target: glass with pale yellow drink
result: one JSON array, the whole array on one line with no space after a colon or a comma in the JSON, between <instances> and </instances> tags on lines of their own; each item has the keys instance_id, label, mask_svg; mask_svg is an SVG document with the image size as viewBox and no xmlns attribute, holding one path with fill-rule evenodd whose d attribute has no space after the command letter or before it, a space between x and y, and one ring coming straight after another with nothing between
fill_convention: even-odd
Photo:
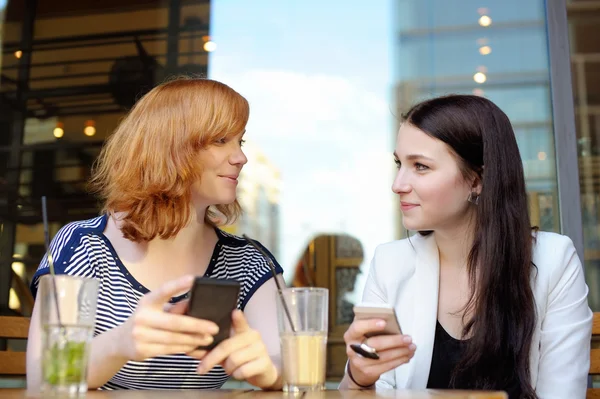
<instances>
[{"instance_id":1,"label":"glass with pale yellow drink","mask_svg":"<svg viewBox=\"0 0 600 399\"><path fill-rule=\"evenodd\" d=\"M276 295L282 359L284 391L289 392L312 391L323 390L325 385L326 363L326 351L328 328L328 290L323 288L286 288Z\"/></svg>"}]
</instances>

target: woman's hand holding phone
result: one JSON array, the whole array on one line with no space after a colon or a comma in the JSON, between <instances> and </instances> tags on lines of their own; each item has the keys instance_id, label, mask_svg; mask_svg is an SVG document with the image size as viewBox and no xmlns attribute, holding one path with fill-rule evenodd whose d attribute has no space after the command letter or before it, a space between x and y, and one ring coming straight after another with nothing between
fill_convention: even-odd
<instances>
[{"instance_id":1,"label":"woman's hand holding phone","mask_svg":"<svg viewBox=\"0 0 600 399\"><path fill-rule=\"evenodd\" d=\"M357 309L355 309L356 317L344 335L349 361L348 367L352 377L353 382L361 388L373 385L380 377L384 373L410 361L414 355L416 348L410 336L401 334L398 326L391 323L397 323L395 317L386 319L376 317L368 318ZM376 351L379 359L374 359L359 355L350 346L364 344Z\"/></svg>"},{"instance_id":2,"label":"woman's hand holding phone","mask_svg":"<svg viewBox=\"0 0 600 399\"><path fill-rule=\"evenodd\" d=\"M281 381L277 368L273 363L263 342L260 333L249 326L243 313L239 310L235 310L232 315L232 336L222 342L209 352L202 360L198 368L200 374L206 373L220 363L228 374L239 380L244 380L258 388L267 389L280 389Z\"/></svg>"},{"instance_id":3,"label":"woman's hand holding phone","mask_svg":"<svg viewBox=\"0 0 600 399\"><path fill-rule=\"evenodd\" d=\"M201 361L197 371L202 374L206 373L218 364L222 365L227 373L240 380L244 380L257 387L264 389L278 389L281 385L278 370L273 363L259 332L249 327L243 312L235 310L241 285L236 281L205 278L197 278L192 289L187 314L196 318L214 321L219 326L220 332L214 338L214 342L206 348L200 348L200 353L208 349L208 353L204 356L196 356L195 352L191 356L198 357Z\"/></svg>"},{"instance_id":4,"label":"woman's hand holding phone","mask_svg":"<svg viewBox=\"0 0 600 399\"><path fill-rule=\"evenodd\" d=\"M169 282L142 297L134 313L119 327L119 338L116 343L116 348L120 356L130 360L141 361L148 358L157 356L184 352L196 357L201 357L207 352L195 350L200 346L207 346L213 341L213 337L218 331L218 326L213 322L184 315L188 303L180 303L170 306L168 303L170 298L180 293L190 289L194 281L194 276L187 276Z\"/></svg>"}]
</instances>

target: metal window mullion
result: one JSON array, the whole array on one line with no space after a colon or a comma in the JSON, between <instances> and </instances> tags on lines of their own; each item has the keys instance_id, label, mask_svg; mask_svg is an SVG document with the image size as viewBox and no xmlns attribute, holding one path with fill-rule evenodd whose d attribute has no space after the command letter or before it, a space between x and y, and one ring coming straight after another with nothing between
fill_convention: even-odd
<instances>
[{"instance_id":1,"label":"metal window mullion","mask_svg":"<svg viewBox=\"0 0 600 399\"><path fill-rule=\"evenodd\" d=\"M555 148L561 232L570 237L573 241L580 259L584 260L584 249L578 162L577 143L571 74L568 28L566 6L566 0L545 0L550 78L550 87L553 118Z\"/></svg>"}]
</instances>

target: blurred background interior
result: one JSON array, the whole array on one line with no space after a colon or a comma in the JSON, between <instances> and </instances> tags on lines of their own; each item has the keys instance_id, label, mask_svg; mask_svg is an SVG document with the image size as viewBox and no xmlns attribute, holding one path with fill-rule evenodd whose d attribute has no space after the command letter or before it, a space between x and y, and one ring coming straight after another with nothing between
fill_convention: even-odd
<instances>
[{"instance_id":1,"label":"blurred background interior","mask_svg":"<svg viewBox=\"0 0 600 399\"><path fill-rule=\"evenodd\" d=\"M44 252L40 196L47 195L52 236L65 223L99 215L98 201L85 190L90 169L102 145L137 98L170 75L199 74L225 82L249 99L252 108L245 147L249 160L240 180L239 197L245 212L240 221L225 230L257 238L274 253L284 269L288 285L316 285L330 288L329 382L342 378L345 356L342 334L352 319L352 304L359 301L371 257L377 244L404 237L397 201L390 189L395 169L392 156L399 115L415 102L431 96L452 93L468 93L487 97L498 104L511 118L521 150L527 181L532 224L544 230L562 232L560 213L564 207L581 209L585 266L592 310L600 310L600 39L600 0L559 1L567 10L568 24L560 34L569 36L571 56L570 73L558 77L571 81L576 129L580 204L558 200L557 161L563 149L554 145L556 136L565 133L554 125L546 1L540 0L392 0L370 1L346 0L282 2L267 0L0 0L0 314L29 316L34 302L27 286Z\"/></svg>"}]
</instances>

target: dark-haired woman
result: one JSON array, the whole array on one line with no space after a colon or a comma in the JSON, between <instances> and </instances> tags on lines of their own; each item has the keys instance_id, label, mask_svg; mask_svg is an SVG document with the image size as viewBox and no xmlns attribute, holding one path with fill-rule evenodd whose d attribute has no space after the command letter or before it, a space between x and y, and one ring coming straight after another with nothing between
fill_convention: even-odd
<instances>
[{"instance_id":1,"label":"dark-haired woman","mask_svg":"<svg viewBox=\"0 0 600 399\"><path fill-rule=\"evenodd\" d=\"M392 188L400 198L404 227L418 233L410 238L382 245L376 250L363 296L363 302L392 305L395 309L404 335L365 337L385 327L382 320L355 320L345 335L349 362L340 389L401 388L499 389L507 391L511 398L584 398L587 384L592 318L587 301L588 290L581 263L569 237L531 229L523 168L517 143L508 117L489 100L475 96L452 95L428 100L413 107L406 115L398 133L394 156L398 169ZM379 360L361 357L349 348L355 343L364 343L377 351Z\"/></svg>"}]
</instances>

